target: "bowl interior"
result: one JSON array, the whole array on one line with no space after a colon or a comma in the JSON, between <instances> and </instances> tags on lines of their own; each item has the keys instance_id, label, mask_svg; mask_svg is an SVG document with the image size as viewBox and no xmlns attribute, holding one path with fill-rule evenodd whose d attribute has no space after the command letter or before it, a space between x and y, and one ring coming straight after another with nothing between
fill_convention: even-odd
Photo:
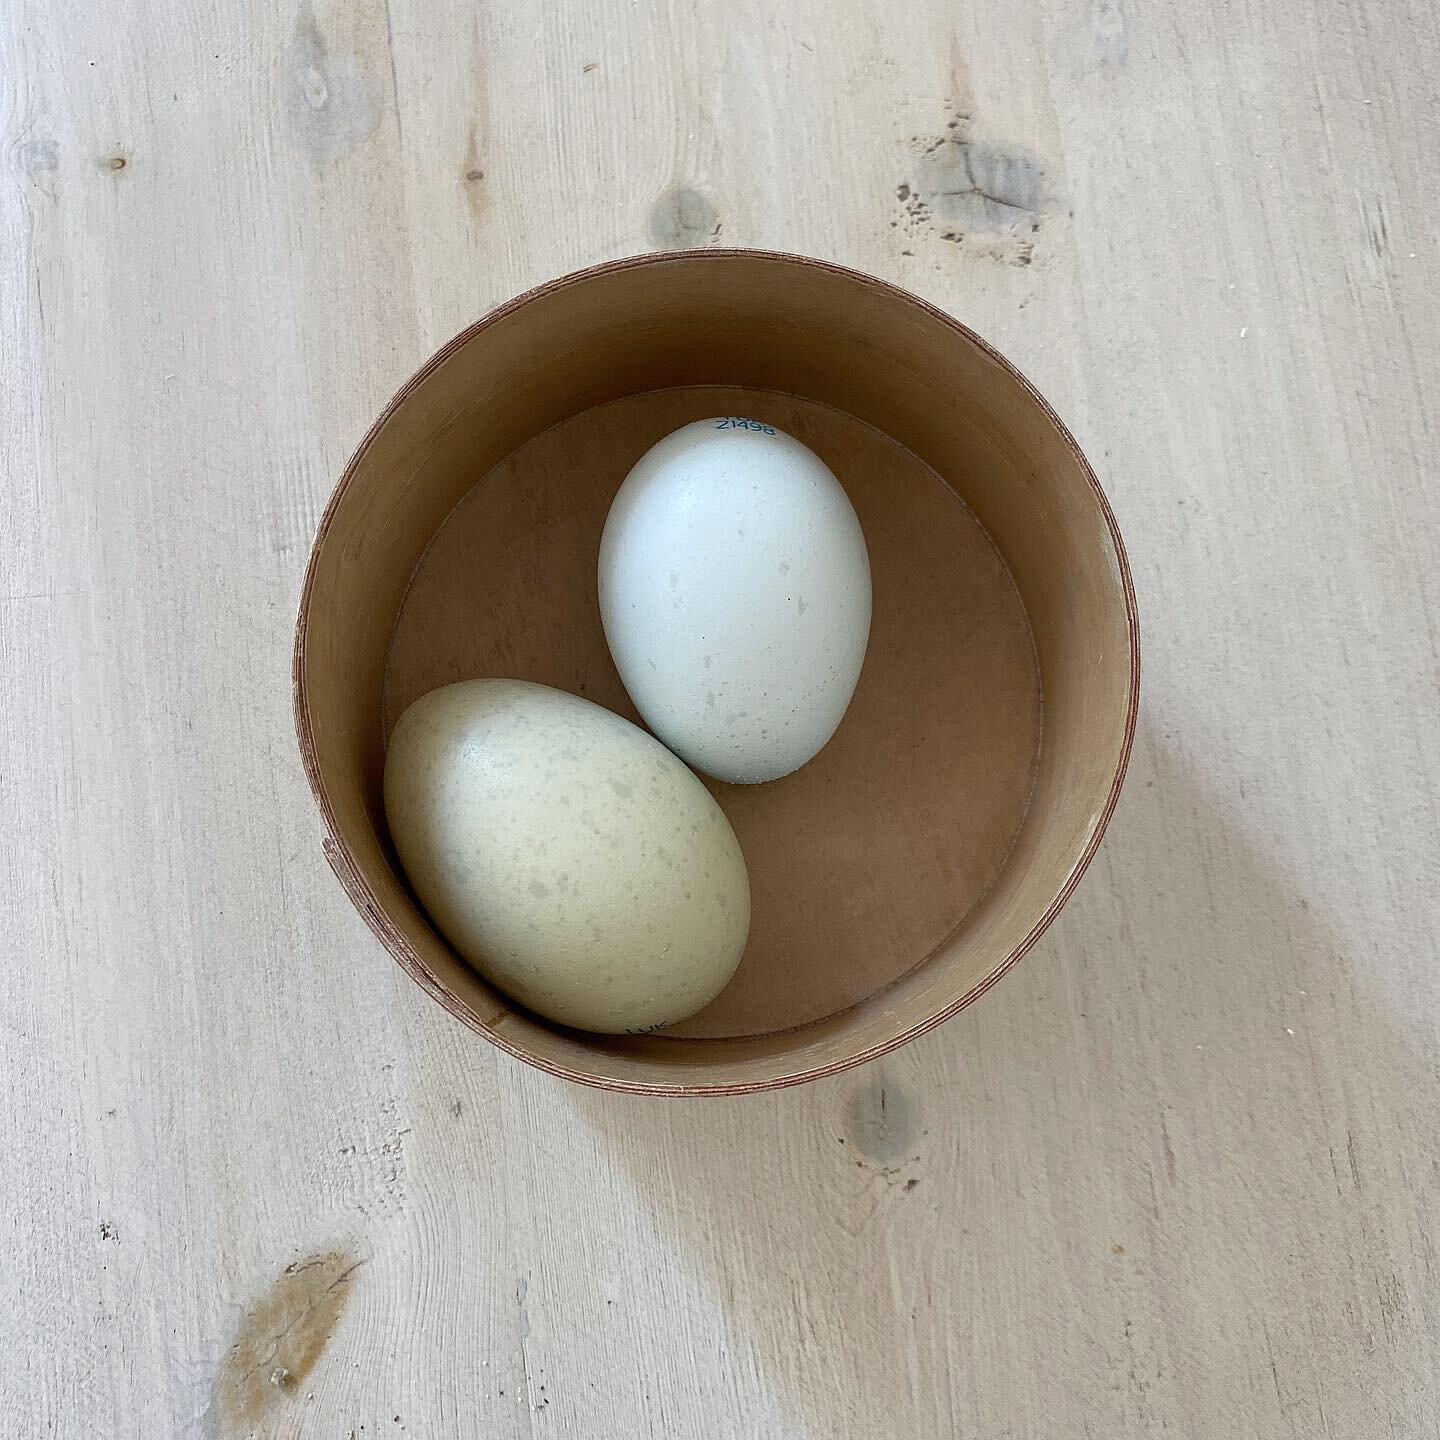
<instances>
[{"instance_id":1,"label":"bowl interior","mask_svg":"<svg viewBox=\"0 0 1440 1440\"><path fill-rule=\"evenodd\" d=\"M738 833L751 875L753 929L735 980L706 1011L669 1034L713 1038L786 1030L836 1014L877 992L925 959L961 922L989 888L1021 827L1034 775L1040 732L1039 677L1025 613L1010 575L976 519L935 472L873 428L826 406L773 392L691 387L642 393L586 410L523 445L478 481L443 525L422 560L403 604L387 661L385 701L387 733L409 702L439 685L474 676L525 677L581 694L640 723L611 661L599 620L595 562L610 501L630 468L652 443L691 420L724 413L758 417L803 439L840 475L864 528L871 559L874 611L870 646L856 695L835 737L813 761L780 781L750 787L707 781Z\"/></svg>"},{"instance_id":2,"label":"bowl interior","mask_svg":"<svg viewBox=\"0 0 1440 1440\"><path fill-rule=\"evenodd\" d=\"M1115 801L1133 726L1136 684L1134 607L1113 520L1074 443L1026 383L968 332L912 298L851 271L758 252L704 252L619 263L545 286L457 337L399 394L352 461L322 524L309 570L297 639L297 717L306 764L332 836L326 849L353 899L392 953L441 1002L516 1055L576 1079L640 1090L717 1091L787 1083L861 1060L925 1028L976 996L1030 945L1079 877ZM794 433L826 459L852 497L870 548L876 605L870 647L855 701L830 746L794 776L760 787L712 786L745 847L755 895L752 939L739 975L718 1001L688 1024L652 1037L597 1037L561 1030L520 1011L456 958L411 899L386 838L380 795L385 733L408 701L433 686L473 675L502 675L560 685L635 718L606 651L595 601L595 559L608 502L632 463L655 439L689 420L716 413L756 414Z\"/></svg>"}]
</instances>

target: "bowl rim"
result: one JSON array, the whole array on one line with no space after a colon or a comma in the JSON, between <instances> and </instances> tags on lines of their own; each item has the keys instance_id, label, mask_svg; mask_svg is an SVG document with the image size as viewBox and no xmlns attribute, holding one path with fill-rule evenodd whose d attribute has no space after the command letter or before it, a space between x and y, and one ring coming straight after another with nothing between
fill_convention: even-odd
<instances>
[{"instance_id":1,"label":"bowl rim","mask_svg":"<svg viewBox=\"0 0 1440 1440\"><path fill-rule=\"evenodd\" d=\"M467 1027L514 1058L557 1077L599 1089L626 1093L682 1097L744 1094L785 1088L842 1072L876 1058L924 1035L979 999L1034 947L1070 898L1095 855L1117 805L1133 748L1138 719L1140 684L1140 628L1133 578L1122 535L1108 498L1082 448L1046 398L1015 365L967 325L934 304L892 282L836 262L783 251L743 247L708 247L646 252L590 265L537 284L489 310L446 341L401 384L352 452L324 508L309 552L298 607L292 654L292 709L302 764L325 829L321 848L352 904L406 974ZM1122 584L1130 665L1129 685L1121 746L1105 799L1077 858L1048 907L1013 948L971 988L905 1029L854 1054L761 1079L729 1082L629 1081L594 1075L530 1052L493 1027L511 1008L508 1004L487 1019L440 982L410 944L387 922L384 911L355 864L348 843L340 833L321 776L310 712L305 656L313 586L322 545L366 452L403 403L451 356L487 328L534 301L603 276L654 264L740 259L813 268L882 293L921 312L956 333L1014 379L1052 425L1080 467L1104 520Z\"/></svg>"}]
</instances>

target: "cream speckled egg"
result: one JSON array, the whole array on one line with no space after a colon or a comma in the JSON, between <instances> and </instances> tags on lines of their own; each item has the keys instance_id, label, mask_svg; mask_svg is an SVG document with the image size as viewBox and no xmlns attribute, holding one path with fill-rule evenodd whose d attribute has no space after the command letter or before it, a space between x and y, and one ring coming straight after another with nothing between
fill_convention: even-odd
<instances>
[{"instance_id":1,"label":"cream speckled egg","mask_svg":"<svg viewBox=\"0 0 1440 1440\"><path fill-rule=\"evenodd\" d=\"M389 741L383 796L390 831L406 874L429 914L457 951L498 987L539 1014L566 1025L610 1034L658 1029L701 1010L729 981L743 954L750 922L750 892L744 859L730 824L701 782L655 739L621 717L577 696L535 683L473 679L422 696L403 713Z\"/></svg>"},{"instance_id":2,"label":"cream speckled egg","mask_svg":"<svg viewBox=\"0 0 1440 1440\"><path fill-rule=\"evenodd\" d=\"M598 570L599 599L607 642L626 689L651 730L689 764L724 781L752 783L778 778L806 763L830 740L850 703L864 659L871 618L871 580L865 541L856 515L840 482L820 458L800 441L759 420L716 416L687 425L656 443L634 466L613 501L602 537Z\"/></svg>"}]
</instances>

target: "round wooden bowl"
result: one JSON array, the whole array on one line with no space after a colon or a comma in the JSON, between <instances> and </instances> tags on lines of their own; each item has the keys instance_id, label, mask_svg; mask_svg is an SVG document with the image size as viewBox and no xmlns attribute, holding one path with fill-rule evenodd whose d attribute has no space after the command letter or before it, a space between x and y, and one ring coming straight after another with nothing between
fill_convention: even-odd
<instances>
[{"instance_id":1,"label":"round wooden bowl","mask_svg":"<svg viewBox=\"0 0 1440 1440\"><path fill-rule=\"evenodd\" d=\"M519 1058L578 1082L649 1093L723 1093L777 1087L841 1070L910 1040L973 1001L1031 947L1067 898L1097 847L1124 778L1138 703L1138 635L1133 591L1116 523L1089 465L1047 403L986 343L937 309L877 279L810 259L753 251L709 250L620 260L556 280L499 308L448 343L398 392L351 459L322 519L304 583L294 657L296 721L304 763L328 831L324 851L355 905L406 972L471 1028ZM872 638L856 696L834 739L809 765L777 783L746 787L707 782L735 827L750 866L754 915L747 953L731 986L699 1017L658 1035L611 1038L563 1029L526 1012L475 974L432 927L407 886L387 834L380 791L387 733L409 701L435 686L480 675L534 680L582 694L637 721L604 643L596 596L596 553L610 500L637 457L672 428L717 413L755 416L795 434L824 458L850 493L869 545L874 594Z\"/></svg>"}]
</instances>

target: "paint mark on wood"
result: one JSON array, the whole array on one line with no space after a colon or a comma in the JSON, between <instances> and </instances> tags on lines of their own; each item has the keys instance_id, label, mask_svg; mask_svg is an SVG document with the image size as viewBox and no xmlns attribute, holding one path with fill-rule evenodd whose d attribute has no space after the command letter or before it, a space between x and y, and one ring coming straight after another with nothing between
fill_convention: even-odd
<instances>
[{"instance_id":1,"label":"paint mark on wood","mask_svg":"<svg viewBox=\"0 0 1440 1440\"><path fill-rule=\"evenodd\" d=\"M939 133L911 136L909 147L914 157L910 175L898 181L895 191L898 214L891 223L909 240L936 239L962 249L968 256L1023 267L1032 263L1040 230L1058 210L1055 187L1049 168L1039 156L1024 146L990 140L979 135L969 108L955 108Z\"/></svg>"},{"instance_id":2,"label":"paint mark on wood","mask_svg":"<svg viewBox=\"0 0 1440 1440\"><path fill-rule=\"evenodd\" d=\"M365 1262L333 1249L289 1264L247 1313L218 1373L211 1409L225 1434L242 1435L271 1432L271 1417L291 1400L322 1354L335 1331L348 1302L355 1273Z\"/></svg>"},{"instance_id":3,"label":"paint mark on wood","mask_svg":"<svg viewBox=\"0 0 1440 1440\"><path fill-rule=\"evenodd\" d=\"M944 219L956 219L973 229L1004 229L1041 208L1044 200L1045 178L1043 165L1033 153L1020 146L987 143L951 137L932 153L923 174L936 212Z\"/></svg>"},{"instance_id":4,"label":"paint mark on wood","mask_svg":"<svg viewBox=\"0 0 1440 1440\"><path fill-rule=\"evenodd\" d=\"M854 1141L867 1156L883 1165L903 1159L910 1155L914 1129L910 1104L904 1092L882 1077L863 1085L852 1094L848 1107L848 1129Z\"/></svg>"},{"instance_id":5,"label":"paint mark on wood","mask_svg":"<svg viewBox=\"0 0 1440 1440\"><path fill-rule=\"evenodd\" d=\"M299 145L313 164L319 165L351 149L370 136L378 126L382 111L380 85L365 71L355 53L331 46L319 29L312 6L307 2L298 13L295 31L285 54L288 74L287 112L291 128Z\"/></svg>"},{"instance_id":6,"label":"paint mark on wood","mask_svg":"<svg viewBox=\"0 0 1440 1440\"><path fill-rule=\"evenodd\" d=\"M1105 0L1095 9L1091 25L1091 51L1096 67L1103 69L1113 69L1122 65L1128 53L1128 38L1124 14L1120 5L1113 0Z\"/></svg>"},{"instance_id":7,"label":"paint mark on wood","mask_svg":"<svg viewBox=\"0 0 1440 1440\"><path fill-rule=\"evenodd\" d=\"M16 147L16 159L22 171L28 176L34 178L57 170L59 166L59 156L56 144L51 138L27 140Z\"/></svg>"},{"instance_id":8,"label":"paint mark on wood","mask_svg":"<svg viewBox=\"0 0 1440 1440\"><path fill-rule=\"evenodd\" d=\"M722 232L722 223L714 205L704 194L692 188L682 187L663 193L652 205L649 220L650 241L659 249L682 249L703 247L717 242Z\"/></svg>"}]
</instances>

